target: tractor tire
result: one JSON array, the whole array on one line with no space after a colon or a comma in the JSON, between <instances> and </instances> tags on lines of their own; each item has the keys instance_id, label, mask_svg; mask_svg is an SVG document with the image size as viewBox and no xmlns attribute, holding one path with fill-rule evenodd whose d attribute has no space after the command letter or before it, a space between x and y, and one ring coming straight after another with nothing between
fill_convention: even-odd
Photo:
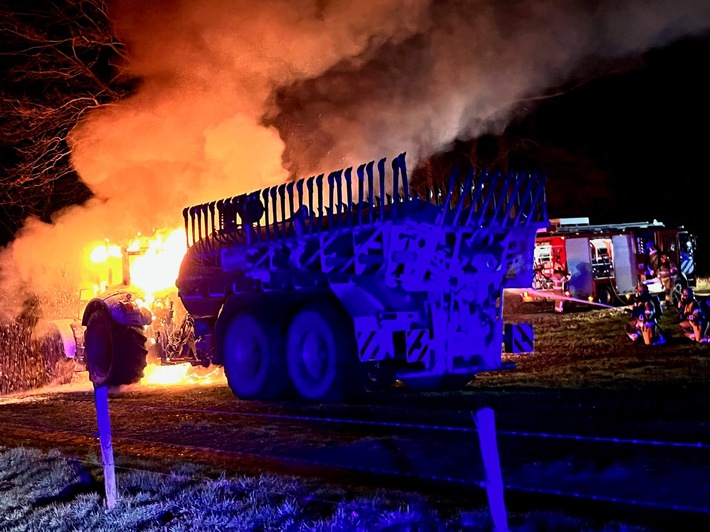
<instances>
[{"instance_id":1,"label":"tractor tire","mask_svg":"<svg viewBox=\"0 0 710 532\"><path fill-rule=\"evenodd\" d=\"M238 314L230 320L222 345L222 355L225 374L230 388L236 397L243 399L255 399L260 400L275 399L285 396L289 389L290 384L286 367L283 346L283 335L279 325L264 315Z\"/></svg>"},{"instance_id":2,"label":"tractor tire","mask_svg":"<svg viewBox=\"0 0 710 532\"><path fill-rule=\"evenodd\" d=\"M88 317L85 336L86 364L90 379L95 387L106 386L118 386L131 384L139 382L146 366L146 337L141 327L122 325L114 321L106 309L98 309Z\"/></svg>"},{"instance_id":3,"label":"tractor tire","mask_svg":"<svg viewBox=\"0 0 710 532\"><path fill-rule=\"evenodd\" d=\"M289 327L286 342L286 356L290 375L294 386L301 397L307 400L329 402L350 398L359 391L364 391L363 381L361 377L362 367L358 359L352 320L349 315L335 304L327 303L307 304L296 313Z\"/></svg>"}]
</instances>

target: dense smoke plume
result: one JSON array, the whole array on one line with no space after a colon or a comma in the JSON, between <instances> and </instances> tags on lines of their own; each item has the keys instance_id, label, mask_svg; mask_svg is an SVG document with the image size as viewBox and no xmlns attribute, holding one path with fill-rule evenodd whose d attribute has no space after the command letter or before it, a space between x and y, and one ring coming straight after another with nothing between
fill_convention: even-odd
<instances>
[{"instance_id":1,"label":"dense smoke plume","mask_svg":"<svg viewBox=\"0 0 710 532\"><path fill-rule=\"evenodd\" d=\"M57 284L63 273L69 281L79 268L78 260L86 243L107 238L116 241L160 227L180 228L183 207L354 164L407 151L410 165L448 147L453 140L500 132L520 110L521 103L570 80L570 76L598 75L612 59L639 57L642 52L710 28L710 3L706 1L638 0L525 0L497 2L486 0L380 0L353 2L349 0L166 0L160 1L122 0L111 11L118 37L127 44L131 62L123 67L143 81L133 97L97 111L80 123L71 138L75 168L96 197L87 204L58 213L53 226L30 220L17 240L3 252L3 276L16 271L38 291Z\"/></svg>"}]
</instances>

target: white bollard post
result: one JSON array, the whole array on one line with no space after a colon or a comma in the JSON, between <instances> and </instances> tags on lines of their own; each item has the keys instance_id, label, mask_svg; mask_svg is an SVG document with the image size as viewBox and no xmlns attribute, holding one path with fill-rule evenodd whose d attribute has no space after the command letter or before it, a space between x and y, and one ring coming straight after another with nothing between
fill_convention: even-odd
<instances>
[{"instance_id":1,"label":"white bollard post","mask_svg":"<svg viewBox=\"0 0 710 532\"><path fill-rule=\"evenodd\" d=\"M502 475L496 437L496 430L493 408L484 408L471 414L478 433L485 474L485 486L495 532L509 532L504 499Z\"/></svg>"},{"instance_id":2,"label":"white bollard post","mask_svg":"<svg viewBox=\"0 0 710 532\"><path fill-rule=\"evenodd\" d=\"M109 510L114 508L116 504L117 494L113 453L108 398L108 387L104 386L95 387L95 402L103 466L105 481L106 505Z\"/></svg>"}]
</instances>

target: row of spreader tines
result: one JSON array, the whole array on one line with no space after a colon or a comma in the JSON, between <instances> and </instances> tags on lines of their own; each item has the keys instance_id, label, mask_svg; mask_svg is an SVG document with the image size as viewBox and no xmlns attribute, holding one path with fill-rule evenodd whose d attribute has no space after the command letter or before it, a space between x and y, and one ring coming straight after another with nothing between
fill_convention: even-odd
<instances>
[{"instance_id":1,"label":"row of spreader tines","mask_svg":"<svg viewBox=\"0 0 710 532\"><path fill-rule=\"evenodd\" d=\"M423 196L410 188L404 154L392 160L392 179L389 188L386 178L386 157L377 161L377 179L374 172L375 161L362 164L357 168L357 202L353 197L352 167L332 172L327 177L323 174L208 203L185 208L183 212L188 246L209 236L217 239L228 238L236 232L246 231L246 238L258 241L277 239L293 234L293 221L299 217L307 233L319 232L397 218L401 211L398 206L414 199L424 200L441 208L435 223L441 224L475 226L487 224L515 225L547 219L543 176L535 174L523 174L481 171L476 178L473 166L469 166L464 179L460 180L458 168L454 168L445 191L438 187L424 187ZM376 179L379 190L375 195Z\"/></svg>"}]
</instances>

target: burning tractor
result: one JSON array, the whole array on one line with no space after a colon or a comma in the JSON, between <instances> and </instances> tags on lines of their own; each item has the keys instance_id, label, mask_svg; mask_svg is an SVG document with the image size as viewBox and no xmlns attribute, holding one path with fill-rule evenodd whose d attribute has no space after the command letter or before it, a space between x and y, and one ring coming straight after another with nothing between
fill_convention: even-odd
<instances>
[{"instance_id":1,"label":"burning tractor","mask_svg":"<svg viewBox=\"0 0 710 532\"><path fill-rule=\"evenodd\" d=\"M165 327L156 334L157 355L165 364L181 360L222 366L231 389L237 397L247 399L275 399L294 395L307 400L339 400L375 386L387 386L397 379L418 390L461 387L481 371L502 369L503 289L531 285L535 232L547 224L543 176L528 173L476 172L471 166L460 176L455 168L444 190L413 190L408 179L404 153L387 164L385 159L257 191L186 208L183 212L187 248L176 281L180 301L187 312L183 320L175 321L163 304ZM122 290L91 299L83 315L87 363L92 382L97 386L126 384L138 380L146 363L146 332L156 320L142 309L130 291Z\"/></svg>"},{"instance_id":2,"label":"burning tractor","mask_svg":"<svg viewBox=\"0 0 710 532\"><path fill-rule=\"evenodd\" d=\"M83 280L73 303L68 305L79 311L66 312L70 317L55 319L43 324L43 333L60 344L65 357L74 359L77 371L88 370L96 382L101 382L101 375L110 373L104 368L96 367L94 358L87 360L85 348L88 334L94 334L98 331L114 331L121 339L124 361L131 362L120 366L121 380L135 382L140 379L147 362L170 364L195 361L194 342L191 325L192 321L179 300L174 283L180 259L185 251L183 231L179 229L170 233L159 232L149 237L140 235L124 247L105 242L88 247L83 274ZM93 314L97 306L106 311L103 323L98 316L93 319L91 331L87 331L86 313ZM117 320L123 327L112 325Z\"/></svg>"}]
</instances>

